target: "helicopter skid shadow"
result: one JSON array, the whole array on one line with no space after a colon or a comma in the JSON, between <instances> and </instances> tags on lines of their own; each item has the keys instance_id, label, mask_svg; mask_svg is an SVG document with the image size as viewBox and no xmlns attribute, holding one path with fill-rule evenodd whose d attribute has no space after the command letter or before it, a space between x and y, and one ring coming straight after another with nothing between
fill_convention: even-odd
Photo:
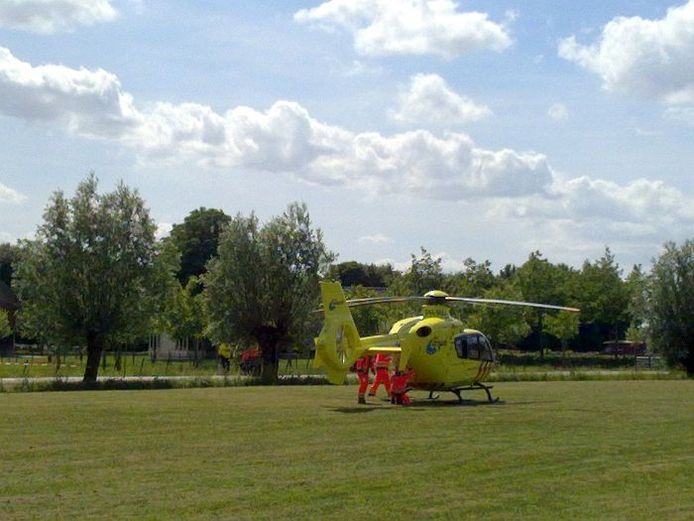
<instances>
[{"instance_id":1,"label":"helicopter skid shadow","mask_svg":"<svg viewBox=\"0 0 694 521\"><path fill-rule=\"evenodd\" d=\"M372 412L376 410L383 410L385 407L377 406L362 406L358 407L333 407L327 408L331 411L346 414L351 414L368 413Z\"/></svg>"},{"instance_id":2,"label":"helicopter skid shadow","mask_svg":"<svg viewBox=\"0 0 694 521\"><path fill-rule=\"evenodd\" d=\"M465 400L460 401L456 400L415 401L407 406L386 404L382 405L350 407L332 407L326 408L330 411L345 414L352 414L369 413L375 411L384 411L396 409L423 410L439 407L471 407L505 405L506 401L498 400L491 402L487 401Z\"/></svg>"},{"instance_id":3,"label":"helicopter skid shadow","mask_svg":"<svg viewBox=\"0 0 694 521\"><path fill-rule=\"evenodd\" d=\"M483 400L471 400L465 399L461 400L456 399L452 400L437 400L413 401L412 407L428 408L433 407L451 407L455 406L466 407L493 406L506 405L504 400L497 399L493 401Z\"/></svg>"}]
</instances>

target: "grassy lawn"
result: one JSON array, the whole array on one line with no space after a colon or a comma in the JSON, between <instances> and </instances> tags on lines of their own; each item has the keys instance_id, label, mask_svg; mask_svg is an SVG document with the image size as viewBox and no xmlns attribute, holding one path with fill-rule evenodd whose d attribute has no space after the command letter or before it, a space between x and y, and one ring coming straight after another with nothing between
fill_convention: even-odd
<instances>
[{"instance_id":1,"label":"grassy lawn","mask_svg":"<svg viewBox=\"0 0 694 521\"><path fill-rule=\"evenodd\" d=\"M220 370L217 360L211 359L200 360L197 365L188 360L181 361L177 360L159 360L153 363L147 355L124 355L121 360L121 369L115 369L115 358L112 353L108 353L106 359L106 366L100 365L99 376L111 377L134 376L208 376L217 374ZM78 356L66 356L59 368L54 358L49 364L47 357L43 356L25 356L0 358L0 378L21 378L83 376L85 368L86 356L81 361ZM306 360L293 360L290 366L287 360L280 360L280 374L314 374L319 372L311 368ZM231 374L239 374L238 367L232 367Z\"/></svg>"},{"instance_id":2,"label":"grassy lawn","mask_svg":"<svg viewBox=\"0 0 694 521\"><path fill-rule=\"evenodd\" d=\"M596 379L596 372L610 371L609 378L621 377L627 379L654 377L642 369L634 370L633 358L627 357L617 358L605 355L573 353L564 360L560 353L550 352L542 360L537 353L501 352L500 363L492 379L498 381L544 379L578 379L585 375ZM122 355L120 369L116 369L114 353L107 353L106 364L101 366L99 372L100 376L116 378L127 376L184 376L205 377L218 374L220 370L217 360L211 359L200 360L196 365L193 361L161 360L153 363L147 355ZM61 360L61 365L57 366L55 358L49 363L45 356L18 356L0 358L0 378L74 377L83 375L86 357L81 361L78 356L70 355ZM279 372L286 375L309 374L321 374L321 371L312 368L307 359L292 360L280 360ZM665 374L664 367L659 367L657 378L683 378L683 371L675 371ZM232 365L230 376L239 375L238 366ZM558 373L572 373L563 377Z\"/></svg>"},{"instance_id":3,"label":"grassy lawn","mask_svg":"<svg viewBox=\"0 0 694 521\"><path fill-rule=\"evenodd\" d=\"M422 392L412 408L397 408L379 400L360 408L355 403L356 386L219 388L154 391L81 392L0 394L0 448L0 519L227 519L380 519L648 519L691 519L694 501L694 381L530 382L496 384L495 391L504 401L500 404L425 402Z\"/></svg>"}]
</instances>

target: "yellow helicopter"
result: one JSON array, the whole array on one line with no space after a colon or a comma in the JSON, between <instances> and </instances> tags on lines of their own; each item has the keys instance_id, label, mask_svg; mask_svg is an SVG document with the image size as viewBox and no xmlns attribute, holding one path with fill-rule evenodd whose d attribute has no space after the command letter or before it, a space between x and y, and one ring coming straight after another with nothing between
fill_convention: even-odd
<instances>
[{"instance_id":1,"label":"yellow helicopter","mask_svg":"<svg viewBox=\"0 0 694 521\"><path fill-rule=\"evenodd\" d=\"M319 336L315 338L315 356L312 365L324 371L330 383L341 384L355 361L365 355L387 353L398 356L397 369L401 371L411 369L415 372L409 383L410 388L429 391L432 399L435 391L450 391L462 402L461 391L484 390L489 401L494 401L490 391L492 387L483 383L495 367L497 360L491 344L482 332L466 328L461 321L451 316L448 305L456 303L487 305L507 305L573 312L580 312L577 308L527 302L450 296L442 291L430 291L423 296L407 297L378 297L347 300L339 282L320 282L324 322ZM388 334L360 337L349 307L419 301L423 302L421 315L402 319L393 324Z\"/></svg>"}]
</instances>

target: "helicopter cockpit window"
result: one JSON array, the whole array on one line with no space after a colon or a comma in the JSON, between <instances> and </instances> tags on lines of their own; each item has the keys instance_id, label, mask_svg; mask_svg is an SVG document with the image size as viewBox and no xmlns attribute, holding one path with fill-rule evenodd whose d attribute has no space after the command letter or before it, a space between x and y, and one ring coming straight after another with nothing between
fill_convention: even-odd
<instances>
[{"instance_id":1,"label":"helicopter cockpit window","mask_svg":"<svg viewBox=\"0 0 694 521\"><path fill-rule=\"evenodd\" d=\"M467 358L468 347L467 346L467 335L459 335L454 338L454 343L457 355L460 358Z\"/></svg>"},{"instance_id":2,"label":"helicopter cockpit window","mask_svg":"<svg viewBox=\"0 0 694 521\"><path fill-rule=\"evenodd\" d=\"M476 335L469 335L467 340L468 344L468 359L480 360L480 346L478 341L479 337Z\"/></svg>"},{"instance_id":3,"label":"helicopter cockpit window","mask_svg":"<svg viewBox=\"0 0 694 521\"><path fill-rule=\"evenodd\" d=\"M492 349L488 339L484 336L480 335L478 338L480 349L480 359L486 361L494 361L494 353Z\"/></svg>"},{"instance_id":4,"label":"helicopter cockpit window","mask_svg":"<svg viewBox=\"0 0 694 521\"><path fill-rule=\"evenodd\" d=\"M473 359L478 360L480 356L481 347L478 342L478 335L462 334L454 338L454 343L457 355L459 358L468 359Z\"/></svg>"},{"instance_id":5,"label":"helicopter cockpit window","mask_svg":"<svg viewBox=\"0 0 694 521\"><path fill-rule=\"evenodd\" d=\"M494 353L488 340L484 335L467 333L458 335L454 339L454 344L456 351L458 357L464 359L490 361L494 361Z\"/></svg>"}]
</instances>

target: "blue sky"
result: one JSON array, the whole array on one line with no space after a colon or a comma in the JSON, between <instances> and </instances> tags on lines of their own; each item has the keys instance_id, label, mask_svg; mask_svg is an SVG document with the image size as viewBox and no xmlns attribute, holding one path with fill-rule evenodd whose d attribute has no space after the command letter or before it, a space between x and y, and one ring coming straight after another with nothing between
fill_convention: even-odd
<instances>
[{"instance_id":1,"label":"blue sky","mask_svg":"<svg viewBox=\"0 0 694 521\"><path fill-rule=\"evenodd\" d=\"M370 0L290 1L8 0L0 5L0 242L31 236L54 189L70 192L93 169L107 191L121 178L141 191L163 232L199 206L220 208L230 214L255 212L263 219L282 212L290 201L305 200L328 245L345 260L402 264L422 246L443 258L446 268L458 269L466 257L491 260L497 268L508 262L522 263L530 251L540 249L550 260L579 266L585 258L596 259L608 245L627 271L633 263L649 264L665 240L681 241L694 235L694 2L627 1L480 1Z\"/></svg>"}]
</instances>

